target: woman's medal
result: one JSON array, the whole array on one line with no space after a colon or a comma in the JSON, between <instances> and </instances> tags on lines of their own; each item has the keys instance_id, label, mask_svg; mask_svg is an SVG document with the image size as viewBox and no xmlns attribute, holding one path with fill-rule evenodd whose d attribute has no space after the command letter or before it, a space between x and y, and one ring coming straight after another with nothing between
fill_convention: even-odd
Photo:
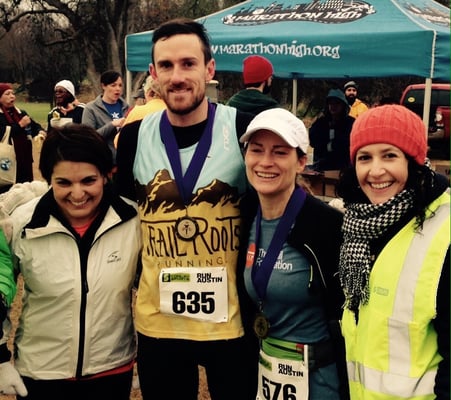
<instances>
[{"instance_id":1,"label":"woman's medal","mask_svg":"<svg viewBox=\"0 0 451 400\"><path fill-rule=\"evenodd\" d=\"M254 319L253 328L255 333L261 340L268 336L270 328L270 323L267 317L262 313L263 305L269 280L272 272L274 268L274 264L280 252L298 213L302 207L306 197L306 193L301 188L296 187L289 200L283 215L278 223L275 231L265 255L261 261L258 269L253 258L251 276L252 282L259 300L259 310ZM256 223L255 243L258 245L260 237L261 220L262 216L261 207L257 210ZM254 254L257 252L254 248Z\"/></svg>"},{"instance_id":2,"label":"woman's medal","mask_svg":"<svg viewBox=\"0 0 451 400\"><path fill-rule=\"evenodd\" d=\"M262 312L258 312L260 313L257 313L254 319L253 325L253 329L257 337L261 339L265 339L268 335L270 326L270 324L268 320Z\"/></svg>"}]
</instances>

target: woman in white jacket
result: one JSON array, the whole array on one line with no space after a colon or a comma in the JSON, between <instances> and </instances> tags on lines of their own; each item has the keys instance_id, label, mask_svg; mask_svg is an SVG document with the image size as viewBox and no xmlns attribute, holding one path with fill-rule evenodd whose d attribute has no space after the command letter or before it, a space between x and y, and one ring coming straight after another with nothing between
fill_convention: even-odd
<instances>
[{"instance_id":1,"label":"woman in white jacket","mask_svg":"<svg viewBox=\"0 0 451 400\"><path fill-rule=\"evenodd\" d=\"M28 391L28 399L108 399L129 400L135 353L135 341L132 316L132 291L141 245L139 221L135 205L117 196L110 187L108 176L112 167L112 155L106 143L95 130L84 125L70 124L59 130L52 130L43 144L39 165L42 175L51 186L48 192L16 209L12 215L13 223L12 249L16 259L16 265L24 280L23 309L15 339L16 354L15 365Z\"/></svg>"}]
</instances>

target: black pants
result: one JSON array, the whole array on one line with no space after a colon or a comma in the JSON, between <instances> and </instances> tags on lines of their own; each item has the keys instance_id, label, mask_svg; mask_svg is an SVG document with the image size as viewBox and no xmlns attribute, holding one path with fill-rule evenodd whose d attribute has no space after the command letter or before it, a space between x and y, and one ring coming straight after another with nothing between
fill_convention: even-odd
<instances>
[{"instance_id":1,"label":"black pants","mask_svg":"<svg viewBox=\"0 0 451 400\"><path fill-rule=\"evenodd\" d=\"M198 370L199 365L203 366L206 371L208 386L212 400L255 400L258 376L258 345L254 338L246 337L231 340L209 341L195 341L172 339L157 339L138 334L138 372L143 400L197 400L199 379Z\"/></svg>"},{"instance_id":2,"label":"black pants","mask_svg":"<svg viewBox=\"0 0 451 400\"><path fill-rule=\"evenodd\" d=\"M23 377L24 382L28 392L28 397L17 396L17 400L99 400L103 399L114 400L129 400L130 396L133 373L133 370L127 372L94 379L77 381L63 380L35 380L27 377Z\"/></svg>"}]
</instances>

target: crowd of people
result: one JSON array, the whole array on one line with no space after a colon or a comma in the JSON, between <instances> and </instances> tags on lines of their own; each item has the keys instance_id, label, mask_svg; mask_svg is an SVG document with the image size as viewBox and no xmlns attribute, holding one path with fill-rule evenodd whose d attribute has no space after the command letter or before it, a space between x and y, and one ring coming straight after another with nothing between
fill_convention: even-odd
<instances>
[{"instance_id":1,"label":"crowd of people","mask_svg":"<svg viewBox=\"0 0 451 400\"><path fill-rule=\"evenodd\" d=\"M102 93L86 105L78 101L72 81L62 80L55 84L55 108L49 112L47 131L15 106L12 85L0 83L0 131L9 127L17 154L28 154L14 185L0 195L0 321L4 322L0 342L0 393L17 395L17 399L129 399L135 362L143 399L197 400L199 388L199 366L204 367L211 400L313 400L450 399L450 182L430 168L425 128L420 118L403 106L391 104L364 109L353 80L328 92L323 115L308 130L302 121L269 96L275 72L270 59L252 55L243 60L243 88L224 105L211 101L206 95L206 84L214 78L216 69L208 35L202 24L182 17L163 23L153 31L149 75L141 91L146 103L130 107L122 96L123 80L117 71L105 71L100 78ZM314 169L341 170L337 193L344 205L339 210L305 191L299 179L306 166L310 146L314 151ZM19 274L24 278L23 307L11 352L7 345L11 332L9 317ZM33 187L31 140L43 140L39 163L44 188Z\"/></svg>"}]
</instances>

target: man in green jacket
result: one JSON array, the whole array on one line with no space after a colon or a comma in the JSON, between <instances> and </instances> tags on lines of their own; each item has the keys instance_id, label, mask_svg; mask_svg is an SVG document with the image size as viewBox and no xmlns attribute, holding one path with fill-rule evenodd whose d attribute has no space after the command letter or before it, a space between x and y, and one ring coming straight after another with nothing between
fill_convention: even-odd
<instances>
[{"instance_id":1,"label":"man in green jacket","mask_svg":"<svg viewBox=\"0 0 451 400\"><path fill-rule=\"evenodd\" d=\"M244 59L243 64L243 79L245 88L234 95L228 101L227 105L234 107L241 111L250 113L254 115L266 110L280 107L279 103L268 95L270 91L273 78L274 69L270 61L264 57L256 55L252 55Z\"/></svg>"}]
</instances>

